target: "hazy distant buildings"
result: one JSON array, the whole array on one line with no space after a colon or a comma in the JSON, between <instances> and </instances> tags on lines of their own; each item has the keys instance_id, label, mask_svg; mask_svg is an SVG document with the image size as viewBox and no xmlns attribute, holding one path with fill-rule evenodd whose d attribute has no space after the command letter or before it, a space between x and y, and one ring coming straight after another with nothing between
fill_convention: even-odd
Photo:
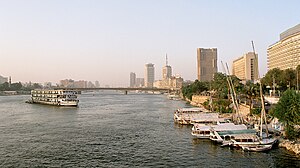
<instances>
[{"instance_id":1,"label":"hazy distant buildings","mask_svg":"<svg viewBox=\"0 0 300 168\"><path fill-rule=\"evenodd\" d=\"M6 77L4 77L0 75L0 84L2 84L6 82L8 82L8 78Z\"/></svg>"},{"instance_id":2,"label":"hazy distant buildings","mask_svg":"<svg viewBox=\"0 0 300 168\"><path fill-rule=\"evenodd\" d=\"M87 84L87 87L90 88L95 88L95 86L90 80Z\"/></svg>"},{"instance_id":3,"label":"hazy distant buildings","mask_svg":"<svg viewBox=\"0 0 300 168\"><path fill-rule=\"evenodd\" d=\"M84 88L91 87L91 88L95 87L93 83L91 82L86 81L82 80L77 81L70 79L64 79L66 80L61 80L59 85L61 86L59 87L74 88Z\"/></svg>"},{"instance_id":4,"label":"hazy distant buildings","mask_svg":"<svg viewBox=\"0 0 300 168\"><path fill-rule=\"evenodd\" d=\"M136 87L143 87L145 82L144 83L144 78L136 78Z\"/></svg>"},{"instance_id":5,"label":"hazy distant buildings","mask_svg":"<svg viewBox=\"0 0 300 168\"><path fill-rule=\"evenodd\" d=\"M45 82L43 86L45 88L52 88L52 83L50 82Z\"/></svg>"},{"instance_id":6,"label":"hazy distant buildings","mask_svg":"<svg viewBox=\"0 0 300 168\"><path fill-rule=\"evenodd\" d=\"M163 80L170 78L171 78L172 74L172 70L171 66L168 65L168 59L166 54L166 63L164 67L162 69L162 76Z\"/></svg>"},{"instance_id":7,"label":"hazy distant buildings","mask_svg":"<svg viewBox=\"0 0 300 168\"><path fill-rule=\"evenodd\" d=\"M98 88L100 87L100 85L99 81L95 81L95 87Z\"/></svg>"},{"instance_id":8,"label":"hazy distant buildings","mask_svg":"<svg viewBox=\"0 0 300 168\"><path fill-rule=\"evenodd\" d=\"M174 76L173 76L167 79L159 80L154 82L154 87L157 88L172 89L178 89L182 87L183 85L183 78L182 78L178 75Z\"/></svg>"},{"instance_id":9,"label":"hazy distant buildings","mask_svg":"<svg viewBox=\"0 0 300 168\"><path fill-rule=\"evenodd\" d=\"M70 79L66 79L64 80L60 80L60 86L63 87L74 87L74 80Z\"/></svg>"},{"instance_id":10,"label":"hazy distant buildings","mask_svg":"<svg viewBox=\"0 0 300 168\"><path fill-rule=\"evenodd\" d=\"M280 40L274 44L268 47L267 51L268 57L268 67L269 71L271 69L278 68L282 70L283 70L291 68L295 69L300 63L300 24L297 25L287 30L280 34Z\"/></svg>"},{"instance_id":11,"label":"hazy distant buildings","mask_svg":"<svg viewBox=\"0 0 300 168\"><path fill-rule=\"evenodd\" d=\"M145 84L145 87L153 87L153 85L155 78L154 68L154 64L150 63L149 63L145 65L145 71L144 76L145 82L144 80Z\"/></svg>"},{"instance_id":12,"label":"hazy distant buildings","mask_svg":"<svg viewBox=\"0 0 300 168\"><path fill-rule=\"evenodd\" d=\"M243 81L247 81L250 80L254 82L254 81L258 80L258 62L257 53L256 55L252 52L248 52L241 57L233 61L232 68L232 74L236 76Z\"/></svg>"},{"instance_id":13,"label":"hazy distant buildings","mask_svg":"<svg viewBox=\"0 0 300 168\"><path fill-rule=\"evenodd\" d=\"M197 75L199 81L209 81L213 80L213 78L214 74L218 71L217 64L217 48L211 48L207 49L201 48L197 48Z\"/></svg>"},{"instance_id":14,"label":"hazy distant buildings","mask_svg":"<svg viewBox=\"0 0 300 168\"><path fill-rule=\"evenodd\" d=\"M136 87L136 74L133 72L131 72L130 75L130 87Z\"/></svg>"},{"instance_id":15,"label":"hazy distant buildings","mask_svg":"<svg viewBox=\"0 0 300 168\"><path fill-rule=\"evenodd\" d=\"M158 80L154 82L153 86L157 88L174 89L178 89L182 87L183 81L183 77L182 79L179 75L173 76L172 75L172 69L170 65L168 65L168 61L167 56L166 54L166 64L162 69L162 80Z\"/></svg>"}]
</instances>

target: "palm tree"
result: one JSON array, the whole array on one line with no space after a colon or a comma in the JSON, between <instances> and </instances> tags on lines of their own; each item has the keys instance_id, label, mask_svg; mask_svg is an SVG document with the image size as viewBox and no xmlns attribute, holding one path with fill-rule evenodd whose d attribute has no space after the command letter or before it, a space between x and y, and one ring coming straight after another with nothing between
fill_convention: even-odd
<instances>
[{"instance_id":1,"label":"palm tree","mask_svg":"<svg viewBox=\"0 0 300 168\"><path fill-rule=\"evenodd\" d=\"M251 110L252 112L253 106L253 102L258 96L259 98L259 87L258 85L251 82L252 81L247 81L244 88L243 92L246 96L247 99L250 100L250 105L249 103L250 109L250 115L252 115Z\"/></svg>"}]
</instances>

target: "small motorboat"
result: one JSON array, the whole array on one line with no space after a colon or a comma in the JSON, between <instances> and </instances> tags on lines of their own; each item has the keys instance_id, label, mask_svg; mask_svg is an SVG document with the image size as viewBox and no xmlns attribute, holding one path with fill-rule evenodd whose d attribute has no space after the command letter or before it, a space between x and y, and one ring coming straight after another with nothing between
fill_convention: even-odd
<instances>
[{"instance_id":1,"label":"small motorboat","mask_svg":"<svg viewBox=\"0 0 300 168\"><path fill-rule=\"evenodd\" d=\"M268 144L270 145L261 145L247 146L242 146L242 148L245 152L246 151L261 152L270 150L271 148L272 150L272 144Z\"/></svg>"}]
</instances>

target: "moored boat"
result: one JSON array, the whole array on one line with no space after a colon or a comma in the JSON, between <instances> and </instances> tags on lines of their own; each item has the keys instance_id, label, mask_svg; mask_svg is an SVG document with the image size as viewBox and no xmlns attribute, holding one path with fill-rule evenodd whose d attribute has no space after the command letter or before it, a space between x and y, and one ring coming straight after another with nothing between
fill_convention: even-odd
<instances>
[{"instance_id":1,"label":"moored boat","mask_svg":"<svg viewBox=\"0 0 300 168\"><path fill-rule=\"evenodd\" d=\"M242 148L245 152L246 151L261 152L271 150L273 145L256 145L252 146L242 146Z\"/></svg>"},{"instance_id":2,"label":"moored boat","mask_svg":"<svg viewBox=\"0 0 300 168\"><path fill-rule=\"evenodd\" d=\"M77 96L78 92L73 90L32 90L31 93L31 100L25 101L28 103L32 103L43 104L59 106L78 106L79 101L77 98Z\"/></svg>"}]
</instances>

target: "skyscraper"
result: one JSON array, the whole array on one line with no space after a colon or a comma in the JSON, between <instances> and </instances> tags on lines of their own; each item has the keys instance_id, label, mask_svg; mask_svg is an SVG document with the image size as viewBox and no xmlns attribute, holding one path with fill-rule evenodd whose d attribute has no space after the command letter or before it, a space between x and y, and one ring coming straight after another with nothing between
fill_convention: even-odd
<instances>
[{"instance_id":1,"label":"skyscraper","mask_svg":"<svg viewBox=\"0 0 300 168\"><path fill-rule=\"evenodd\" d=\"M248 52L241 57L233 61L232 68L232 74L236 76L243 81L247 81L250 80L254 82L255 81L258 79L258 62L257 53L256 55L252 52Z\"/></svg>"},{"instance_id":2,"label":"skyscraper","mask_svg":"<svg viewBox=\"0 0 300 168\"><path fill-rule=\"evenodd\" d=\"M171 66L168 65L168 61L167 54L166 55L166 65L163 67L162 72L162 78L163 80L171 78L172 74L172 70Z\"/></svg>"},{"instance_id":3,"label":"skyscraper","mask_svg":"<svg viewBox=\"0 0 300 168\"><path fill-rule=\"evenodd\" d=\"M154 64L150 63L149 63L145 65L145 72L144 77L145 83L145 87L153 87L153 84L155 79L154 68Z\"/></svg>"},{"instance_id":4,"label":"skyscraper","mask_svg":"<svg viewBox=\"0 0 300 168\"><path fill-rule=\"evenodd\" d=\"M207 49L201 48L197 48L197 75L199 81L209 81L213 80L213 78L214 74L218 71L217 64L217 48L211 48Z\"/></svg>"},{"instance_id":5,"label":"skyscraper","mask_svg":"<svg viewBox=\"0 0 300 168\"><path fill-rule=\"evenodd\" d=\"M136 74L133 72L131 72L130 75L130 87L136 87Z\"/></svg>"}]
</instances>

